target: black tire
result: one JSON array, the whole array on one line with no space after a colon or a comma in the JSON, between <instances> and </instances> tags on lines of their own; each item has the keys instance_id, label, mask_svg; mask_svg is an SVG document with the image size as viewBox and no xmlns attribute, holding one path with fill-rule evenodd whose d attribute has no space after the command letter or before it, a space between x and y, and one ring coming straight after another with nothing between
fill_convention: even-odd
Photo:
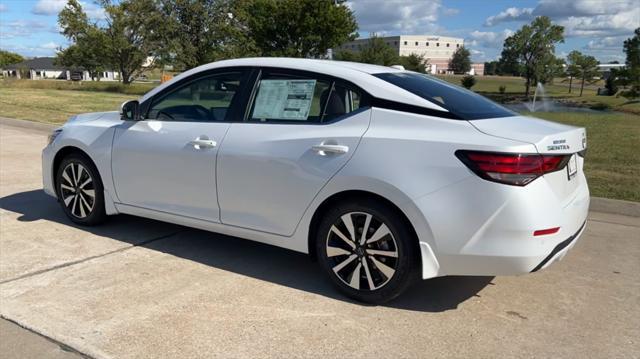
<instances>
[{"instance_id":1,"label":"black tire","mask_svg":"<svg viewBox=\"0 0 640 359\"><path fill-rule=\"evenodd\" d=\"M318 261L335 286L347 296L358 301L374 304L382 304L397 297L417 279L420 260L417 248L417 240L408 226L398 213L381 202L370 199L358 199L338 204L325 213L316 233L316 250ZM347 239L351 237L349 228L353 228L356 239L355 248L335 232L341 232ZM365 225L369 229L362 245L362 232ZM382 233L390 233L369 244L378 236L378 230ZM350 227L346 224L345 219L352 222ZM368 215L372 216L367 225ZM385 275L391 273L390 268L395 271L390 275ZM352 261L345 265L344 261Z\"/></svg>"},{"instance_id":2,"label":"black tire","mask_svg":"<svg viewBox=\"0 0 640 359\"><path fill-rule=\"evenodd\" d=\"M104 191L102 182L98 171L92 161L85 155L78 153L72 153L63 158L56 171L56 190L60 204L68 218L75 223L87 226L91 226L99 224L105 221L107 217L104 204Z\"/></svg>"}]
</instances>

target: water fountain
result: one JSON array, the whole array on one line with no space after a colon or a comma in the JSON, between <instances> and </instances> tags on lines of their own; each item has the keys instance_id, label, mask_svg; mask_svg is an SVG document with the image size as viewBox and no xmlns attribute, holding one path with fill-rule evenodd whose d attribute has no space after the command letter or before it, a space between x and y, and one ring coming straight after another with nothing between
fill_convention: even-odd
<instances>
[{"instance_id":1,"label":"water fountain","mask_svg":"<svg viewBox=\"0 0 640 359\"><path fill-rule=\"evenodd\" d=\"M545 91L544 87L542 83L538 82L535 89L533 99L531 103L525 103L525 105L530 112L536 112L536 101L540 95L540 101L542 105L542 111L550 111L551 104L545 95Z\"/></svg>"}]
</instances>

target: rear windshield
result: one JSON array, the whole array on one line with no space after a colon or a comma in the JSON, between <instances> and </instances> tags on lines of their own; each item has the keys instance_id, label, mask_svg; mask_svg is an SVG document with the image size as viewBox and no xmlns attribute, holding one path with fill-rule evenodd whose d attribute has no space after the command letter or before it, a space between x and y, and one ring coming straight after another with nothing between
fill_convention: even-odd
<instances>
[{"instance_id":1,"label":"rear windshield","mask_svg":"<svg viewBox=\"0 0 640 359\"><path fill-rule=\"evenodd\" d=\"M395 73L381 73L373 75L379 78L419 96L447 110L461 119L466 120L514 116L518 114L503 107L480 95L431 76L413 72L399 72Z\"/></svg>"}]
</instances>

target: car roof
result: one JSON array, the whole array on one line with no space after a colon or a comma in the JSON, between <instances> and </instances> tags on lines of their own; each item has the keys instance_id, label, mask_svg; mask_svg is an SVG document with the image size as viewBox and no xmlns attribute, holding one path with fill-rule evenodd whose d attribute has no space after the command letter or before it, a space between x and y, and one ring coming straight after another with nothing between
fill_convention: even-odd
<instances>
[{"instance_id":1,"label":"car roof","mask_svg":"<svg viewBox=\"0 0 640 359\"><path fill-rule=\"evenodd\" d=\"M244 58L218 61L200 66L187 71L177 76L173 79L155 88L143 96L140 101L144 101L176 82L199 72L230 67L270 67L313 72L343 79L353 83L360 87L374 97L423 107L443 111L447 110L414 94L372 75L382 73L392 73L405 71L395 68L377 65L351 62L315 59L268 57L259 58Z\"/></svg>"}]
</instances>

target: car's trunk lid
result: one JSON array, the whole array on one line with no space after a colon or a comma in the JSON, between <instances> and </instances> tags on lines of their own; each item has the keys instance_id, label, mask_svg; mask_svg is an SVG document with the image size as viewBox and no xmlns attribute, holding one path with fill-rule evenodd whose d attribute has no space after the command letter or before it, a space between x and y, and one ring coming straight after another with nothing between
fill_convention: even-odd
<instances>
[{"instance_id":1,"label":"car's trunk lid","mask_svg":"<svg viewBox=\"0 0 640 359\"><path fill-rule=\"evenodd\" d=\"M480 131L488 135L520 141L530 143L536 146L539 153L544 154L570 154L582 151L586 148L586 133L585 129L566 125L530 117L521 116L507 117L469 121L469 122Z\"/></svg>"}]
</instances>

